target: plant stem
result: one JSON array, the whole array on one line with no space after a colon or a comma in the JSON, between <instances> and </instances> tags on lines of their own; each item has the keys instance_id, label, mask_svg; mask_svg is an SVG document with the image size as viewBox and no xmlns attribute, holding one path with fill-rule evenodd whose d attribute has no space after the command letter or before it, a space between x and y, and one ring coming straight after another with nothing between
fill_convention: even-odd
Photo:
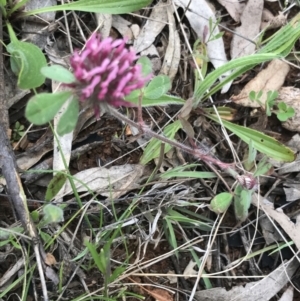
<instances>
[{"instance_id":1,"label":"plant stem","mask_svg":"<svg viewBox=\"0 0 300 301\"><path fill-rule=\"evenodd\" d=\"M130 119L121 113L113 107L109 107L108 112L115 117L120 120L140 130L140 132L144 133L151 137L151 138L155 138L161 141L177 148L183 151L192 155L196 158L201 160L208 164L211 169L213 164L224 170L228 174L233 177L240 182L239 177L240 177L237 171L233 167L232 169L232 164L223 162L215 158L208 154L206 150L204 150L200 147L194 144L194 148L183 144L175 140L172 140L164 136L153 131L142 122L138 123ZM227 188L229 186L226 184Z\"/></svg>"}]
</instances>

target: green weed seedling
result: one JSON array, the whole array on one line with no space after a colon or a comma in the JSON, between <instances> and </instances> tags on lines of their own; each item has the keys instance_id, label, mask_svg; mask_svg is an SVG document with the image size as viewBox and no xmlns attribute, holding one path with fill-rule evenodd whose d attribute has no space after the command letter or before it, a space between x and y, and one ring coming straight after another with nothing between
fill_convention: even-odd
<instances>
[{"instance_id":1,"label":"green weed seedling","mask_svg":"<svg viewBox=\"0 0 300 301\"><path fill-rule=\"evenodd\" d=\"M24 135L25 131L25 126L21 124L17 121L14 126L12 132L12 139L13 141L17 141Z\"/></svg>"},{"instance_id":2,"label":"green weed seedling","mask_svg":"<svg viewBox=\"0 0 300 301\"><path fill-rule=\"evenodd\" d=\"M277 118L282 122L287 121L287 120L295 115L295 111L294 109L283 102L279 102L277 106L278 109L276 109L275 102L278 96L278 92L276 91L268 91L267 94L267 98L264 106L263 102L262 104L261 98L263 94L262 90L257 93L256 94L254 90L249 93L249 99L253 101L256 101L260 106L264 108L265 111L267 116L271 116L272 113L276 114Z\"/></svg>"}]
</instances>

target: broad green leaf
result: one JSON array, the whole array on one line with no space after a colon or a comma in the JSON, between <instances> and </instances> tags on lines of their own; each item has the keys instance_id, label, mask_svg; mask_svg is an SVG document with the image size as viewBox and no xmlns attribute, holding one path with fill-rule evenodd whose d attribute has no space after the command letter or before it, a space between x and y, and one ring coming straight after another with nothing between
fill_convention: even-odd
<instances>
[{"instance_id":1,"label":"broad green leaf","mask_svg":"<svg viewBox=\"0 0 300 301\"><path fill-rule=\"evenodd\" d=\"M62 66L58 65L54 65L50 66L46 66L41 69L41 73L46 77L56 81L69 84L74 82L75 80L75 78L73 74L67 69Z\"/></svg>"},{"instance_id":2,"label":"broad green leaf","mask_svg":"<svg viewBox=\"0 0 300 301\"><path fill-rule=\"evenodd\" d=\"M144 88L144 94L145 98L152 99L157 99L164 95L171 87L171 83L169 77L165 75L161 75L154 77L150 82L146 88Z\"/></svg>"},{"instance_id":3,"label":"broad green leaf","mask_svg":"<svg viewBox=\"0 0 300 301\"><path fill-rule=\"evenodd\" d=\"M33 222L37 223L39 220L40 215L38 210L35 210L31 212L30 215L33 221Z\"/></svg>"},{"instance_id":4,"label":"broad green leaf","mask_svg":"<svg viewBox=\"0 0 300 301\"><path fill-rule=\"evenodd\" d=\"M175 96L164 94L166 95L163 95L157 99L150 99L146 97L142 97L142 107L157 106L177 105L181 105L182 106L185 102L185 100ZM139 90L135 90L129 95L125 98L128 101L136 105L138 105L138 99L141 92Z\"/></svg>"},{"instance_id":5,"label":"broad green leaf","mask_svg":"<svg viewBox=\"0 0 300 301\"><path fill-rule=\"evenodd\" d=\"M252 139L253 147L262 153L278 161L291 162L295 160L295 153L289 148L285 146L275 139L260 132L255 130L238 125L229 122L225 120L222 120L223 125L232 132L236 135L242 140L248 144L249 144ZM219 123L218 117L211 115L206 115L206 116Z\"/></svg>"},{"instance_id":6,"label":"broad green leaf","mask_svg":"<svg viewBox=\"0 0 300 301\"><path fill-rule=\"evenodd\" d=\"M162 142L158 139L152 138L145 149L144 152L143 156L141 158L141 164L146 164L153 159L158 157L159 156ZM180 128L181 130L181 122L178 120L173 123L168 125L164 130L163 132L164 136L165 136L170 139L173 140L175 135ZM164 153L166 153L172 148L170 144L166 144L164 148Z\"/></svg>"},{"instance_id":7,"label":"broad green leaf","mask_svg":"<svg viewBox=\"0 0 300 301\"><path fill-rule=\"evenodd\" d=\"M46 192L45 199L45 201L49 201L53 199L61 189L65 183L67 179L67 178L66 174L62 173L57 173L53 178L48 185Z\"/></svg>"},{"instance_id":8,"label":"broad green leaf","mask_svg":"<svg viewBox=\"0 0 300 301\"><path fill-rule=\"evenodd\" d=\"M216 195L211 201L210 205L210 209L216 213L216 214L220 214L226 211L229 207L232 201L233 196L232 194L227 192L223 192Z\"/></svg>"},{"instance_id":9,"label":"broad green leaf","mask_svg":"<svg viewBox=\"0 0 300 301\"><path fill-rule=\"evenodd\" d=\"M79 111L79 104L77 99L73 98L70 102L67 109L66 110L61 116L57 127L57 132L59 136L63 136L63 135L71 132L75 127L78 119Z\"/></svg>"},{"instance_id":10,"label":"broad green leaf","mask_svg":"<svg viewBox=\"0 0 300 301\"><path fill-rule=\"evenodd\" d=\"M43 231L40 231L39 234L41 237L44 243L46 244L51 241L52 237L47 233Z\"/></svg>"},{"instance_id":11,"label":"broad green leaf","mask_svg":"<svg viewBox=\"0 0 300 301\"><path fill-rule=\"evenodd\" d=\"M245 221L248 215L248 210L251 204L251 197L252 191L243 189L241 191L234 195L234 205L235 215L237 219L241 221Z\"/></svg>"},{"instance_id":12,"label":"broad green leaf","mask_svg":"<svg viewBox=\"0 0 300 301\"><path fill-rule=\"evenodd\" d=\"M140 64L142 67L142 74L143 76L147 76L152 73L152 64L150 60L147 56L143 56L141 57L140 57L136 63L136 64Z\"/></svg>"},{"instance_id":13,"label":"broad green leaf","mask_svg":"<svg viewBox=\"0 0 300 301\"><path fill-rule=\"evenodd\" d=\"M63 211L60 207L50 204L48 204L43 207L44 218L43 216L43 225L53 223L57 223L65 221L64 220L64 216Z\"/></svg>"},{"instance_id":14,"label":"broad green leaf","mask_svg":"<svg viewBox=\"0 0 300 301\"><path fill-rule=\"evenodd\" d=\"M65 92L53 93L44 93L38 94L31 98L26 106L25 115L28 120L34 124L41 125L46 123L52 120L63 104L71 97L72 93L69 91L63 91Z\"/></svg>"},{"instance_id":15,"label":"broad green leaf","mask_svg":"<svg viewBox=\"0 0 300 301\"><path fill-rule=\"evenodd\" d=\"M12 41L7 47L7 51L11 54L10 61L12 70L17 74L18 78L18 86L22 89L30 89L35 88L40 86L44 83L45 79L41 72L41 68L47 65L46 59L44 55L40 49L35 45L31 43L24 42L18 41Z\"/></svg>"},{"instance_id":16,"label":"broad green leaf","mask_svg":"<svg viewBox=\"0 0 300 301\"><path fill-rule=\"evenodd\" d=\"M61 11L65 10L66 11L75 10L80 11L100 13L109 14L122 14L132 12L140 9L148 5L153 1L149 0L90 0L80 0L78 1L61 5L57 5L43 8L23 13L25 16L43 13L53 11Z\"/></svg>"}]
</instances>

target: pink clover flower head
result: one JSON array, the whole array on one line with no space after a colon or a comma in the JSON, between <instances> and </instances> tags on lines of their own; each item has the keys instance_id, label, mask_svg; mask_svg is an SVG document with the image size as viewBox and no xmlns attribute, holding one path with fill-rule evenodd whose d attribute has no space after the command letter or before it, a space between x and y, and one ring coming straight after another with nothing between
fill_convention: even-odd
<instances>
[{"instance_id":1,"label":"pink clover flower head","mask_svg":"<svg viewBox=\"0 0 300 301\"><path fill-rule=\"evenodd\" d=\"M100 35L93 34L86 44L86 47L80 54L77 50L72 56L70 61L76 81L72 86L79 94L80 101L89 101L94 107L96 115L99 116L100 111L104 111L110 106L116 107L123 106L132 106L132 103L124 100L124 97L128 95L134 90L142 88L152 76L143 76L141 65L135 65L135 62L138 58L133 48L126 49L126 39L120 39L114 40L110 37L101 40Z\"/></svg>"}]
</instances>

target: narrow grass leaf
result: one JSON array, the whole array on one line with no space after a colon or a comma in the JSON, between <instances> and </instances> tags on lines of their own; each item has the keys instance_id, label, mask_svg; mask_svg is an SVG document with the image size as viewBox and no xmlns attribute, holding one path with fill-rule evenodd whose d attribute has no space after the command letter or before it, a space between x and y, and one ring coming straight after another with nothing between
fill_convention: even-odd
<instances>
[{"instance_id":1,"label":"narrow grass leaf","mask_svg":"<svg viewBox=\"0 0 300 301\"><path fill-rule=\"evenodd\" d=\"M174 171L170 170L172 171L168 171L160 175L160 178L164 179L177 178L199 178L203 179L216 178L216 174L212 172L206 172L188 171Z\"/></svg>"},{"instance_id":2,"label":"narrow grass leaf","mask_svg":"<svg viewBox=\"0 0 300 301\"><path fill-rule=\"evenodd\" d=\"M164 222L165 234L169 243L174 251L178 247L176 238L174 229L172 224L170 220L169 220L167 216L164 220ZM175 254L178 260L178 251L175 251Z\"/></svg>"},{"instance_id":3,"label":"narrow grass leaf","mask_svg":"<svg viewBox=\"0 0 300 301\"><path fill-rule=\"evenodd\" d=\"M122 14L127 13L138 10L150 4L152 0L133 0L135 1L129 0L80 0L78 1L61 5L57 5L43 8L30 11L24 13L25 16L38 14L46 12L57 11L68 11L72 10L89 12L109 14Z\"/></svg>"},{"instance_id":4,"label":"narrow grass leaf","mask_svg":"<svg viewBox=\"0 0 300 301\"><path fill-rule=\"evenodd\" d=\"M235 59L229 62L208 74L195 91L194 94L195 101L194 105L196 106L201 101L203 96L212 86L216 82L220 76L229 71L235 70L234 78L242 74L256 65L279 57L279 55L275 54L268 54L262 53L264 54L255 54ZM232 74L227 79L219 84L222 86L227 82L233 79Z\"/></svg>"},{"instance_id":5,"label":"narrow grass leaf","mask_svg":"<svg viewBox=\"0 0 300 301\"><path fill-rule=\"evenodd\" d=\"M158 157L160 153L161 143L162 143L160 140L152 138L145 149L142 157L140 162L144 165L151 161L153 159ZM181 124L179 120L178 120L173 123L168 125L164 130L163 133L166 137L170 139L174 139L174 137L178 130L182 127ZM166 144L164 148L164 153L166 153L172 148L170 144Z\"/></svg>"},{"instance_id":6,"label":"narrow grass leaf","mask_svg":"<svg viewBox=\"0 0 300 301\"><path fill-rule=\"evenodd\" d=\"M106 270L106 267L101 258L101 254L98 253L94 245L91 243L87 241L85 241L85 244L89 251L100 272L103 274L105 274Z\"/></svg>"}]
</instances>

